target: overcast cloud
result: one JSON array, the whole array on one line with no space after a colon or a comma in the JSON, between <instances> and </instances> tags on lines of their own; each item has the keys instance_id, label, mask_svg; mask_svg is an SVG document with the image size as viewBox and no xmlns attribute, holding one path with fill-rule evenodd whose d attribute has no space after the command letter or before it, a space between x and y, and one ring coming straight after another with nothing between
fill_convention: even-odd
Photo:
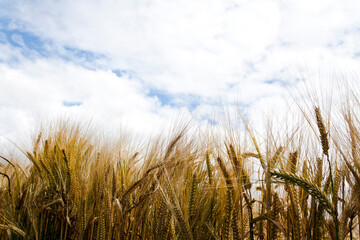
<instances>
[{"instance_id":1,"label":"overcast cloud","mask_svg":"<svg viewBox=\"0 0 360 240\"><path fill-rule=\"evenodd\" d=\"M98 123L108 130L118 128L121 124L138 132L151 132L155 126L174 118L180 111L190 114L196 111L202 120L211 115L219 102L227 104L238 102L254 114L274 108L279 111L280 106L284 106L288 95L286 88L296 85L301 77L300 72L305 71L308 81L330 75L335 68L345 74L356 75L360 65L360 2L355 0L331 1L230 0L164 1L105 0L99 1L86 0L72 1L68 0L10 1L0 0L0 136L14 138L26 131L31 131L40 122L51 117L67 114Z\"/></svg>"}]
</instances>

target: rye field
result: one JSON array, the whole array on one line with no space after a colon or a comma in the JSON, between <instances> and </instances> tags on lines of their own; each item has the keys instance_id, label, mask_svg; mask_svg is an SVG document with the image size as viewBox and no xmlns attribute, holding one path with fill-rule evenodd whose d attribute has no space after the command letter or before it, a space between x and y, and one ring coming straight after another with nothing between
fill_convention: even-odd
<instances>
[{"instance_id":1,"label":"rye field","mask_svg":"<svg viewBox=\"0 0 360 240\"><path fill-rule=\"evenodd\" d=\"M267 125L267 134L258 134L253 125L242 116L240 133L227 126L219 137L211 132L199 134L191 130L191 123L176 128L167 136L153 137L148 142L137 147L125 141L104 141L81 124L61 121L36 134L32 148L27 149L21 148L25 161L10 155L0 153L0 239L117 239L136 240L145 239L164 240L187 239L237 240L306 239L310 240L327 239L359 239L360 223L360 98L354 93L338 108L329 110L316 103L297 109L303 117L298 127L282 128L281 133Z\"/></svg>"}]
</instances>

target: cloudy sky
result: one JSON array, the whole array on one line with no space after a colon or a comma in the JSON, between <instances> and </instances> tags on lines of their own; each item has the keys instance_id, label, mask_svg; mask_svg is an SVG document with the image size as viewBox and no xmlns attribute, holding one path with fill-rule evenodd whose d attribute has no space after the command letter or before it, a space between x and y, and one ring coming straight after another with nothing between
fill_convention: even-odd
<instances>
[{"instance_id":1,"label":"cloudy sky","mask_svg":"<svg viewBox=\"0 0 360 240\"><path fill-rule=\"evenodd\" d=\"M213 114L219 103L228 104L238 103L253 112L259 112L282 105L288 96L288 89L297 84L302 77L307 76L311 82L317 77L312 74L322 72L320 76L330 76L335 66L342 71L353 74L360 68L360 1L354 0L329 1L297 0L292 1L274 0L184 0L180 1L166 0L70 0L32 0L28 1L12 0L0 0L0 136L14 139L25 131L31 130L43 120L61 115L74 116L80 119L91 120L107 129L116 128L123 125L138 132L149 132L155 126L174 118L179 112L191 114L196 113L199 120L204 121Z\"/></svg>"}]
</instances>

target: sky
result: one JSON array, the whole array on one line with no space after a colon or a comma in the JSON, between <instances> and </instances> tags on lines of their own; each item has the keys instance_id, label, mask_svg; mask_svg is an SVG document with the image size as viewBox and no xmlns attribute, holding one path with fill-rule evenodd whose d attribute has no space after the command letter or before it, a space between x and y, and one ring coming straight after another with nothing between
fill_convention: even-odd
<instances>
[{"instance_id":1,"label":"sky","mask_svg":"<svg viewBox=\"0 0 360 240\"><path fill-rule=\"evenodd\" d=\"M285 107L289 98L289 91L302 81L321 81L325 83L336 73L348 75L355 79L360 67L360 1L354 0L330 1L289 0L185 0L181 1L167 0L76 0L27 0L0 0L0 143L10 139L14 140L38 127L41 122L61 116L66 116L85 121L91 121L107 131L123 127L137 133L148 134L163 123L173 121L180 115L196 116L197 122L215 124L210 118L217 113L219 105L232 107L239 106L246 111L250 119L259 120L259 113L270 111L286 113Z\"/></svg>"}]
</instances>

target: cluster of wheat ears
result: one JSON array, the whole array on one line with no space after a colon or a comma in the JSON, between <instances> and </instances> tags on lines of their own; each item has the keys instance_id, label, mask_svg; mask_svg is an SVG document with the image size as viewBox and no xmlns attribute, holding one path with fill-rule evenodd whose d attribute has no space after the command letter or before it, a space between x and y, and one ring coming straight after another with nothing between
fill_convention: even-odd
<instances>
[{"instance_id":1,"label":"cluster of wheat ears","mask_svg":"<svg viewBox=\"0 0 360 240\"><path fill-rule=\"evenodd\" d=\"M360 154L359 150L360 136L360 120L353 110L353 106L349 105L336 122L330 123L318 106L312 106L306 115L305 122L313 130L312 134L304 134L302 128L297 128L278 141L271 134L259 139L245 120L243 124L247 141L238 141L233 138L211 140L187 135L185 127L165 141L153 140L138 151L125 144L100 144L77 124L60 124L45 134L40 132L31 151L23 151L29 163L17 161L14 157L0 155L0 239L178 239L356 239L360 239ZM354 105L360 106L359 101L352 101ZM311 147L304 147L306 141Z\"/></svg>"}]
</instances>

